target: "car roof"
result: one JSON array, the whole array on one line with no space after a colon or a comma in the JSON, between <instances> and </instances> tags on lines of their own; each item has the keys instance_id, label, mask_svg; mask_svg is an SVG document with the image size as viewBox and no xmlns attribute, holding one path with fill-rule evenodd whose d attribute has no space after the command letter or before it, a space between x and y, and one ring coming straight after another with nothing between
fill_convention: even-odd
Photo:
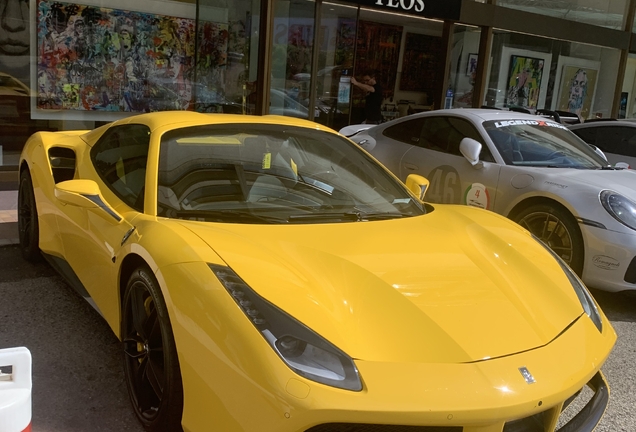
<instances>
[{"instance_id":1,"label":"car roof","mask_svg":"<svg viewBox=\"0 0 636 432\"><path fill-rule=\"evenodd\" d=\"M152 132L159 130L177 129L194 126L233 124L264 124L286 126L294 126L330 132L335 134L336 132L328 127L320 124L293 117L274 115L259 116L255 115L209 113L201 113L190 111L162 111L135 115L118 120L82 134L81 137L90 147L111 127L128 124L145 124Z\"/></svg>"},{"instance_id":2,"label":"car roof","mask_svg":"<svg viewBox=\"0 0 636 432\"><path fill-rule=\"evenodd\" d=\"M445 109L425 112L411 115L410 117L420 116L453 115L469 118L476 122L490 121L495 120L534 120L543 121L547 120L554 121L543 116L529 114L506 110L478 108L455 108L453 109Z\"/></svg>"},{"instance_id":3,"label":"car roof","mask_svg":"<svg viewBox=\"0 0 636 432\"><path fill-rule=\"evenodd\" d=\"M574 125L567 126L571 129L576 129L596 127L617 126L636 127L636 119L632 118L633 119L594 119L594 121L587 121L583 123Z\"/></svg>"}]
</instances>

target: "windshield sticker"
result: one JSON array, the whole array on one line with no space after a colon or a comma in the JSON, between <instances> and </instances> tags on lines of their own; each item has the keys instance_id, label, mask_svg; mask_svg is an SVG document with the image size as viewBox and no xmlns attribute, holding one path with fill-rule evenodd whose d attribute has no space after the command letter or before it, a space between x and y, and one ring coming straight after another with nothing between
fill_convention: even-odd
<instances>
[{"instance_id":1,"label":"windshield sticker","mask_svg":"<svg viewBox=\"0 0 636 432\"><path fill-rule=\"evenodd\" d=\"M568 130L567 126L557 123L548 121L530 120L509 120L505 121L497 121L493 124L498 128L519 125L529 125L543 127L550 127L563 129Z\"/></svg>"},{"instance_id":2,"label":"windshield sticker","mask_svg":"<svg viewBox=\"0 0 636 432\"><path fill-rule=\"evenodd\" d=\"M464 197L464 201L466 205L476 207L483 209L489 209L490 204L490 200L488 190L483 184L479 183L474 183L466 189Z\"/></svg>"},{"instance_id":3,"label":"windshield sticker","mask_svg":"<svg viewBox=\"0 0 636 432\"><path fill-rule=\"evenodd\" d=\"M262 161L262 169L270 169L271 167L271 153L269 152L265 153L264 153Z\"/></svg>"},{"instance_id":4,"label":"windshield sticker","mask_svg":"<svg viewBox=\"0 0 636 432\"><path fill-rule=\"evenodd\" d=\"M298 169L297 165L294 161L293 159L290 159L291 168L293 171L296 177L298 176Z\"/></svg>"}]
</instances>

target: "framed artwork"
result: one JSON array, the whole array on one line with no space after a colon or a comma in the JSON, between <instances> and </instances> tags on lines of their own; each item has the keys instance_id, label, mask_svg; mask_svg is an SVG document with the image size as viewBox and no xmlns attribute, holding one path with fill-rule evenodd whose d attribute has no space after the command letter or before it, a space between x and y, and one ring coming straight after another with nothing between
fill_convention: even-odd
<instances>
[{"instance_id":1,"label":"framed artwork","mask_svg":"<svg viewBox=\"0 0 636 432\"><path fill-rule=\"evenodd\" d=\"M545 59L525 56L523 55L511 55L508 77L506 84L506 97L504 106L509 107L514 106L534 110L538 108L542 80L544 71Z\"/></svg>"},{"instance_id":2,"label":"framed artwork","mask_svg":"<svg viewBox=\"0 0 636 432\"><path fill-rule=\"evenodd\" d=\"M34 73L37 92L35 107L40 118L109 119L115 114L136 113L173 109L191 109L194 103L220 97L216 92L205 93L206 88L219 88L227 61L228 43L228 25L224 23L201 22L198 37L199 65L197 90L193 81L195 74L194 48L196 36L194 19L153 13L47 0L37 0L36 33L37 37L36 64Z\"/></svg>"},{"instance_id":3,"label":"framed artwork","mask_svg":"<svg viewBox=\"0 0 636 432\"><path fill-rule=\"evenodd\" d=\"M443 65L441 61L444 57L442 51L442 42L440 37L411 33L407 33L402 66L402 73L399 88L403 91L413 91L426 92L429 98L434 94L434 85L439 82L443 81L443 74L439 73L443 70Z\"/></svg>"},{"instance_id":4,"label":"framed artwork","mask_svg":"<svg viewBox=\"0 0 636 432\"><path fill-rule=\"evenodd\" d=\"M598 77L598 69L581 65L577 65L565 64L561 76L557 109L560 110L574 113L585 119L589 117L591 110Z\"/></svg>"},{"instance_id":5,"label":"framed artwork","mask_svg":"<svg viewBox=\"0 0 636 432\"><path fill-rule=\"evenodd\" d=\"M470 53L468 56L467 66L466 71L466 76L472 76L473 73L476 73L477 67L478 58L478 54L474 53Z\"/></svg>"}]
</instances>

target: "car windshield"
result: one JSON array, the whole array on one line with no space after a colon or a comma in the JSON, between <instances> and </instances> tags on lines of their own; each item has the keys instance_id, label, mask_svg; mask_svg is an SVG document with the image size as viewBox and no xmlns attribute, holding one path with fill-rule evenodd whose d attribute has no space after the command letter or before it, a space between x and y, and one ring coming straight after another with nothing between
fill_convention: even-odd
<instances>
[{"instance_id":1,"label":"car windshield","mask_svg":"<svg viewBox=\"0 0 636 432\"><path fill-rule=\"evenodd\" d=\"M424 207L409 194L405 187L359 148L348 140L331 133L310 129L277 125L228 124L192 127L167 132L162 138L159 161L157 214L164 217L181 219L241 223L327 223L363 221L406 217L424 214Z\"/></svg>"},{"instance_id":2,"label":"car windshield","mask_svg":"<svg viewBox=\"0 0 636 432\"><path fill-rule=\"evenodd\" d=\"M562 124L550 121L513 119L509 120L485 121L483 125L507 165L559 168L594 169L602 169L608 167L608 162L599 155L588 145Z\"/></svg>"}]
</instances>

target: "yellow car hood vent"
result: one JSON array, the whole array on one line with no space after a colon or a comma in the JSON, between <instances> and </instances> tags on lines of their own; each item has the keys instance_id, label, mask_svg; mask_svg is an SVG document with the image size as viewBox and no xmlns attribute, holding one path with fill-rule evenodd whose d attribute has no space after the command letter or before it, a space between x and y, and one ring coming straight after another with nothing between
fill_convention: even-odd
<instances>
[{"instance_id":1,"label":"yellow car hood vent","mask_svg":"<svg viewBox=\"0 0 636 432\"><path fill-rule=\"evenodd\" d=\"M370 361L453 363L469 362L513 354L548 344L583 312L568 280L552 257L524 231L501 217L464 207L450 207L423 216L383 221L301 225L216 224L193 222L181 222L209 244L235 272L259 294L324 337L354 358Z\"/></svg>"}]
</instances>

